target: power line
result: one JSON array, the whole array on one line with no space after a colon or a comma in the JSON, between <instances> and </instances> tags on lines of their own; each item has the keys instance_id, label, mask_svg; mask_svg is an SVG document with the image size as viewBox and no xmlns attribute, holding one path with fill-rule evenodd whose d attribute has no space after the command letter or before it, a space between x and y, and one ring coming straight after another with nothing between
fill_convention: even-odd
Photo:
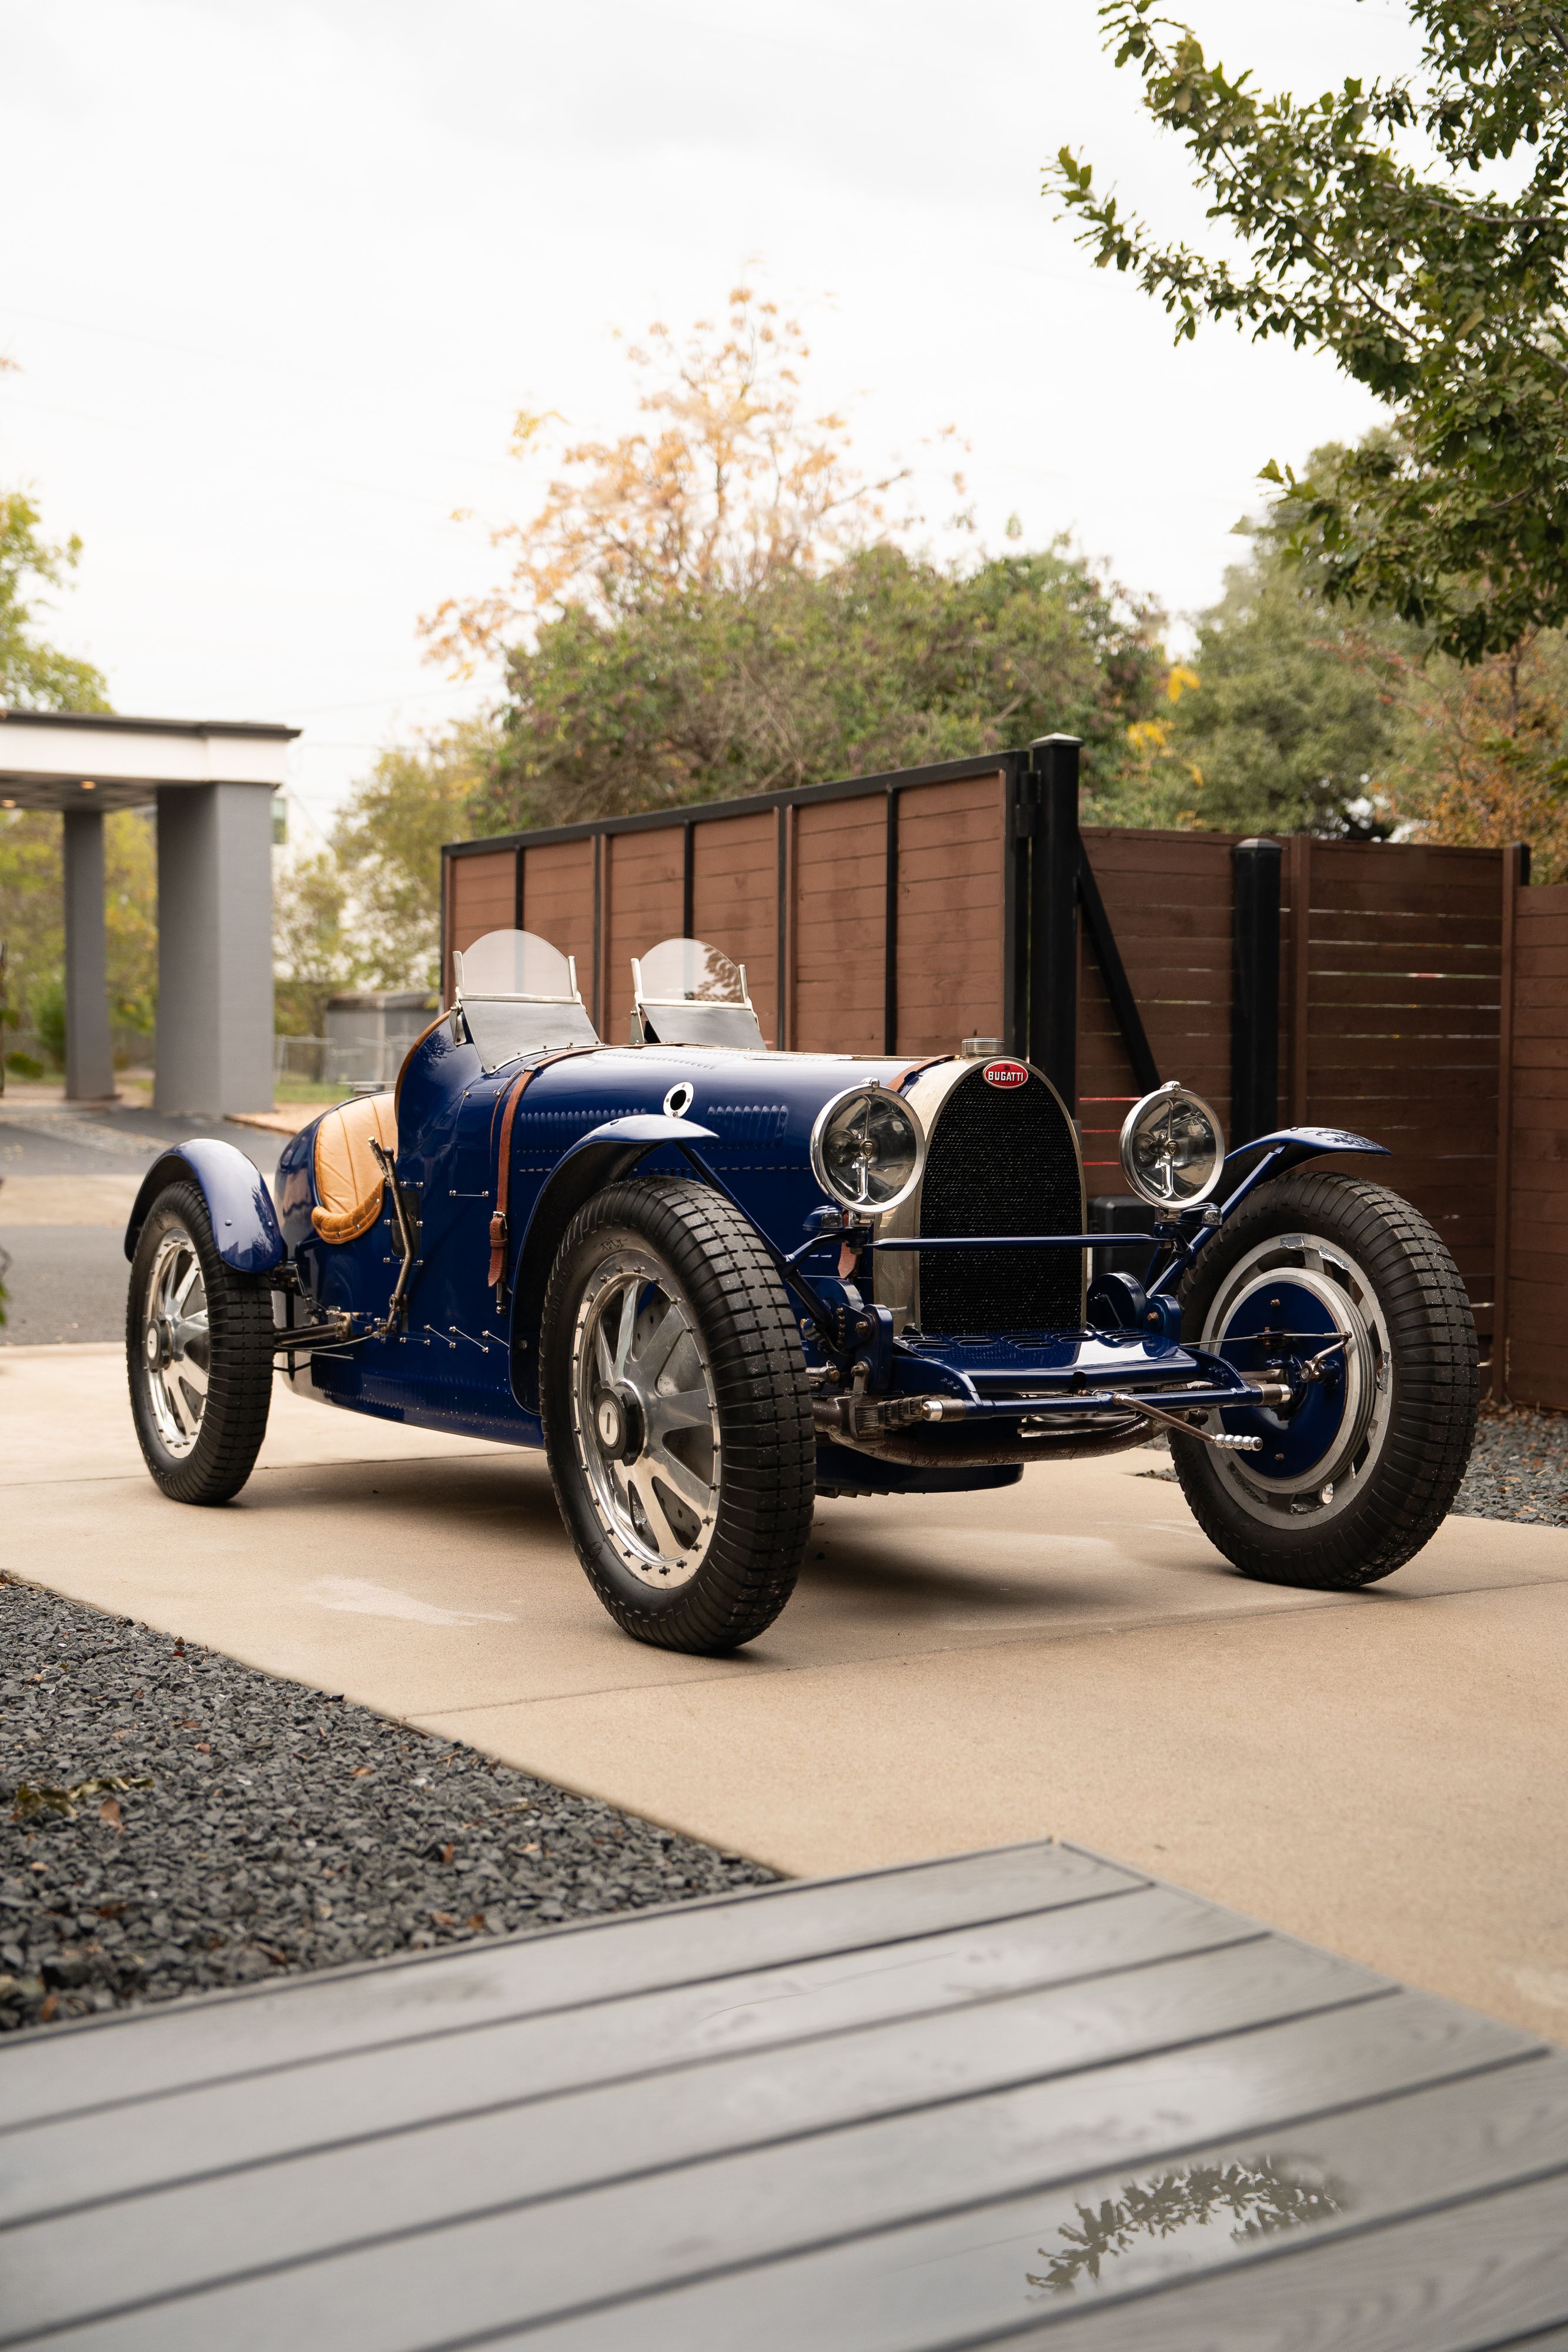
<instances>
[{"instance_id":1,"label":"power line","mask_svg":"<svg viewBox=\"0 0 1568 2352\"><path fill-rule=\"evenodd\" d=\"M212 344L187 343L136 331L31 310L0 299L0 312L29 321L140 344L189 357L196 357L243 368L247 375L265 371L317 383L329 383L385 397L385 381L312 367L250 351L231 352ZM479 393L453 390L450 395L468 405L486 408L498 405L515 412L518 404L515 396ZM502 467L503 460L466 458L463 461ZM455 385L455 379L444 379L448 385Z\"/></svg>"},{"instance_id":2,"label":"power line","mask_svg":"<svg viewBox=\"0 0 1568 2352\"><path fill-rule=\"evenodd\" d=\"M284 478L339 488L427 508L445 506L445 498L434 493L421 493L333 475L248 454L245 458L208 458L204 463L235 474L251 474L259 466ZM145 428L137 421L77 408L64 404L40 401L7 389L6 397L17 404L39 411L109 425L115 430L141 432ZM458 523L448 509L439 525L426 524L430 529L467 529L467 523Z\"/></svg>"}]
</instances>

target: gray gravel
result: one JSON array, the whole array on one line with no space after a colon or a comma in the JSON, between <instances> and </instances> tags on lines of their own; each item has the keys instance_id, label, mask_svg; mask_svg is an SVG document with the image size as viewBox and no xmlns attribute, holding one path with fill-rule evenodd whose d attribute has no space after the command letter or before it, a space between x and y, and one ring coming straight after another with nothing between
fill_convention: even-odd
<instances>
[{"instance_id":1,"label":"gray gravel","mask_svg":"<svg viewBox=\"0 0 1568 2352\"><path fill-rule=\"evenodd\" d=\"M0 1577L0 2032L290 1973L729 1891L770 1881L773 1873L493 1762L465 1746L429 1737L146 1627Z\"/></svg>"},{"instance_id":2,"label":"gray gravel","mask_svg":"<svg viewBox=\"0 0 1568 2352\"><path fill-rule=\"evenodd\" d=\"M1532 1412L1521 1407L1494 1408L1484 1408L1468 1470L1454 1507L1456 1515L1513 1520L1568 1528L1568 1413Z\"/></svg>"}]
</instances>

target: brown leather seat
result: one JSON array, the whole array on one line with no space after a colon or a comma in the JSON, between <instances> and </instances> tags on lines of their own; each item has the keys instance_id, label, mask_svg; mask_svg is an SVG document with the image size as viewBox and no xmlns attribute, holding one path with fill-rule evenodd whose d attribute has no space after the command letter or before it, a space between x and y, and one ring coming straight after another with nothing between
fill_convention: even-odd
<instances>
[{"instance_id":1,"label":"brown leather seat","mask_svg":"<svg viewBox=\"0 0 1568 2352\"><path fill-rule=\"evenodd\" d=\"M381 1213L384 1184L383 1173L370 1147L374 1139L391 1157L396 1157L397 1131L393 1093L389 1091L353 1099L326 1113L317 1127L314 1151L314 1176L319 1205L312 1210L312 1223L319 1234L329 1243L347 1243L369 1231Z\"/></svg>"}]
</instances>

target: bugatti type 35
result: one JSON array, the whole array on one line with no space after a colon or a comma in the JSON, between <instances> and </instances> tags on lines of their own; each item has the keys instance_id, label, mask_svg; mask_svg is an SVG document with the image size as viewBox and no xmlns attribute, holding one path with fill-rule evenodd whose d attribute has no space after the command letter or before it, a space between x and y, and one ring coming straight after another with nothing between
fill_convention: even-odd
<instances>
[{"instance_id":1,"label":"bugatti type 35","mask_svg":"<svg viewBox=\"0 0 1568 2352\"><path fill-rule=\"evenodd\" d=\"M457 958L455 1001L408 1052L394 1090L359 1095L315 1118L282 1151L276 1194L232 1145L197 1138L164 1153L148 1171L130 1222L129 1369L135 1423L151 1475L172 1499L216 1504L244 1486L264 1436L276 1367L297 1392L348 1411L544 1449L578 1557L605 1608L629 1634L688 1653L725 1653L761 1633L792 1592L818 1495L895 1496L1008 1486L1031 1463L1114 1452L1164 1433L1189 1506L1218 1549L1245 1574L1297 1586L1352 1588L1389 1574L1426 1543L1451 1504L1472 1440L1478 1393L1476 1332L1454 1262L1435 1230L1403 1199L1340 1163L1382 1148L1354 1132L1284 1128L1227 1153L1214 1112L1174 1082L1132 1107L1120 1147L1141 1231L1090 1234L1076 1125L1046 1076L988 1039L909 1059L768 1050L740 968L698 941L667 940L637 966L630 1045L600 1042L567 957L529 933L497 931Z\"/></svg>"}]
</instances>

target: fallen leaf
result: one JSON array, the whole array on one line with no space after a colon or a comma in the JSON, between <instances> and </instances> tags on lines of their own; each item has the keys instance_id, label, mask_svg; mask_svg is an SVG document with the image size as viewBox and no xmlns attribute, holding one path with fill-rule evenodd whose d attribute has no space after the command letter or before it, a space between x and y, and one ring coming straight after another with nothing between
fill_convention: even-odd
<instances>
[{"instance_id":1,"label":"fallen leaf","mask_svg":"<svg viewBox=\"0 0 1568 2352\"><path fill-rule=\"evenodd\" d=\"M195 1744L196 1752L211 1753L211 1742L204 1740Z\"/></svg>"},{"instance_id":2,"label":"fallen leaf","mask_svg":"<svg viewBox=\"0 0 1568 2352\"><path fill-rule=\"evenodd\" d=\"M367 1777L373 1775L374 1768L367 1765L355 1769L350 1776L355 1778Z\"/></svg>"},{"instance_id":3,"label":"fallen leaf","mask_svg":"<svg viewBox=\"0 0 1568 2352\"><path fill-rule=\"evenodd\" d=\"M449 1842L444 1846L441 1858L444 1864L447 1864L451 1863L455 1848L453 1843Z\"/></svg>"},{"instance_id":4,"label":"fallen leaf","mask_svg":"<svg viewBox=\"0 0 1568 2352\"><path fill-rule=\"evenodd\" d=\"M476 1912L468 1917L466 1924L471 1929L483 1929L486 1924L485 1916L482 1912Z\"/></svg>"},{"instance_id":5,"label":"fallen leaf","mask_svg":"<svg viewBox=\"0 0 1568 2352\"><path fill-rule=\"evenodd\" d=\"M448 1927L455 1924L454 1915L437 1910L429 1914L434 1924L438 1927Z\"/></svg>"},{"instance_id":6,"label":"fallen leaf","mask_svg":"<svg viewBox=\"0 0 1568 2352\"><path fill-rule=\"evenodd\" d=\"M47 1994L39 2011L40 2021L46 2022L52 2021L57 2007L57 1995L52 1991Z\"/></svg>"},{"instance_id":7,"label":"fallen leaf","mask_svg":"<svg viewBox=\"0 0 1568 2352\"><path fill-rule=\"evenodd\" d=\"M120 1804L114 1797L109 1797L104 1800L99 1808L99 1820L117 1832L122 1830L122 1821Z\"/></svg>"}]
</instances>

